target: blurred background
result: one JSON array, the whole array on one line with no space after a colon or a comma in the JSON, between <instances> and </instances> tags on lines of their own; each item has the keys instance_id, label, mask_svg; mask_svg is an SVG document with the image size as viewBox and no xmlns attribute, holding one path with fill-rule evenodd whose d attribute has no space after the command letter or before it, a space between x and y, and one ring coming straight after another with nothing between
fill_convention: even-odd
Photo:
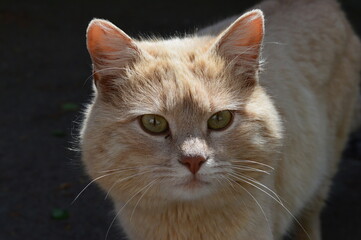
<instances>
[{"instance_id":1,"label":"blurred background","mask_svg":"<svg viewBox=\"0 0 361 240\"><path fill-rule=\"evenodd\" d=\"M190 1L136 1L132 0L102 1L89 0L85 1L32 1L0 0L0 236L0 240L41 239L71 239L92 240L105 239L106 232L114 216L110 200L104 200L105 194L94 185L85 190L79 198L72 204L75 197L89 182L83 171L78 152L67 150L74 147L74 141L82 118L81 111L91 97L91 62L85 46L85 30L90 20L95 17L107 19L111 21L131 36L135 37L141 35L171 36L193 31L199 27L205 26L230 15L239 14L259 1L240 0L232 2L196 0ZM342 161L339 174L336 176L329 200L322 216L323 235L325 240L361 240L361 133L357 132L351 139ZM342 5L357 32L361 34L361 2L356 0L343 0ZM110 228L109 240L121 239L122 233L116 225Z\"/></svg>"}]
</instances>

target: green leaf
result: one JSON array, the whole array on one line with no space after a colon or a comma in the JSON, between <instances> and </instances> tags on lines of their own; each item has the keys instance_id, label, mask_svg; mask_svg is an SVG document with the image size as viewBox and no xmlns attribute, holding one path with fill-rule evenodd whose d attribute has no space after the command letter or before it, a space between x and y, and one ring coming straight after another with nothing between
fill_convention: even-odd
<instances>
[{"instance_id":1,"label":"green leaf","mask_svg":"<svg viewBox=\"0 0 361 240\"><path fill-rule=\"evenodd\" d=\"M66 135L65 131L61 130L53 130L52 133L53 136L61 138L61 137L65 137Z\"/></svg>"},{"instance_id":2,"label":"green leaf","mask_svg":"<svg viewBox=\"0 0 361 240\"><path fill-rule=\"evenodd\" d=\"M57 220L61 220L68 219L69 218L69 214L67 210L62 209L58 208L54 208L51 213L52 220L53 219Z\"/></svg>"},{"instance_id":3,"label":"green leaf","mask_svg":"<svg viewBox=\"0 0 361 240\"><path fill-rule=\"evenodd\" d=\"M77 104L68 102L69 103L65 103L61 105L62 110L67 111L76 111L80 108L79 107Z\"/></svg>"}]
</instances>

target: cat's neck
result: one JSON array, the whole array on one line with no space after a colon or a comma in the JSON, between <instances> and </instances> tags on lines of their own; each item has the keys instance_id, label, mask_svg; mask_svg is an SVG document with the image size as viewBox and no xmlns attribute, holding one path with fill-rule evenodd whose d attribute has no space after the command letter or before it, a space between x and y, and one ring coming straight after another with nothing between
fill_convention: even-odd
<instances>
[{"instance_id":1,"label":"cat's neck","mask_svg":"<svg viewBox=\"0 0 361 240\"><path fill-rule=\"evenodd\" d=\"M124 228L130 238L135 240L146 239L168 240L185 239L205 239L209 240L224 239L252 239L252 236L246 234L255 230L244 231L245 226L257 228L261 225L266 227L256 230L265 236L257 239L266 239L271 233L271 227L267 221L267 217L270 214L263 211L259 205L266 206L268 200L258 196L258 205L251 196L249 195L238 199L234 197L227 199L227 196L220 201L224 206L215 206L210 198L208 203L201 201L175 202L162 207L154 205L154 207L139 207L134 211L134 207L127 207L122 214L121 221ZM249 224L249 222L254 222L254 224Z\"/></svg>"}]
</instances>

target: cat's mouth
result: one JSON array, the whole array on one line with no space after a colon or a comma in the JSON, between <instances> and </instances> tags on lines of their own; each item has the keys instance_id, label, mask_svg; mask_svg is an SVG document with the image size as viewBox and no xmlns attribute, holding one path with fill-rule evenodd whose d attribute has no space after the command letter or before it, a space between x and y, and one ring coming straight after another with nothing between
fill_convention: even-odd
<instances>
[{"instance_id":1,"label":"cat's mouth","mask_svg":"<svg viewBox=\"0 0 361 240\"><path fill-rule=\"evenodd\" d=\"M177 185L180 187L188 189L197 189L201 187L203 187L210 184L210 182L203 180L198 176L194 175L192 177L183 182Z\"/></svg>"},{"instance_id":2,"label":"cat's mouth","mask_svg":"<svg viewBox=\"0 0 361 240\"><path fill-rule=\"evenodd\" d=\"M179 178L173 179L176 181L170 184L167 193L171 193L171 195L168 194L167 197L171 196L174 199L181 200L179 199L187 200L191 200L198 199L202 197L210 194L216 189L212 180L205 175L195 174L197 175L190 175Z\"/></svg>"}]
</instances>

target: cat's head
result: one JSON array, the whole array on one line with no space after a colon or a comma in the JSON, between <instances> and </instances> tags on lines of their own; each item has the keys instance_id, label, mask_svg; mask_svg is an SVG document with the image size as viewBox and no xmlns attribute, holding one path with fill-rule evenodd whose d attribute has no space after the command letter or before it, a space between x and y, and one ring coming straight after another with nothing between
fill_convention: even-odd
<instances>
[{"instance_id":1,"label":"cat's head","mask_svg":"<svg viewBox=\"0 0 361 240\"><path fill-rule=\"evenodd\" d=\"M258 75L260 64L260 55L264 31L262 11L256 10L247 13L235 21L231 26L218 36L189 37L181 39L177 38L166 40L159 39L136 41L108 21L95 19L90 23L87 34L87 44L93 63L95 97L87 112L81 136L83 158L87 171L113 198L125 201L136 195L144 194L144 198L179 200L196 199L221 192L228 188L229 193L236 184L248 185L243 180L252 182L249 178L260 180L274 164L275 156L281 135L279 119L271 101L259 83Z\"/></svg>"}]
</instances>

